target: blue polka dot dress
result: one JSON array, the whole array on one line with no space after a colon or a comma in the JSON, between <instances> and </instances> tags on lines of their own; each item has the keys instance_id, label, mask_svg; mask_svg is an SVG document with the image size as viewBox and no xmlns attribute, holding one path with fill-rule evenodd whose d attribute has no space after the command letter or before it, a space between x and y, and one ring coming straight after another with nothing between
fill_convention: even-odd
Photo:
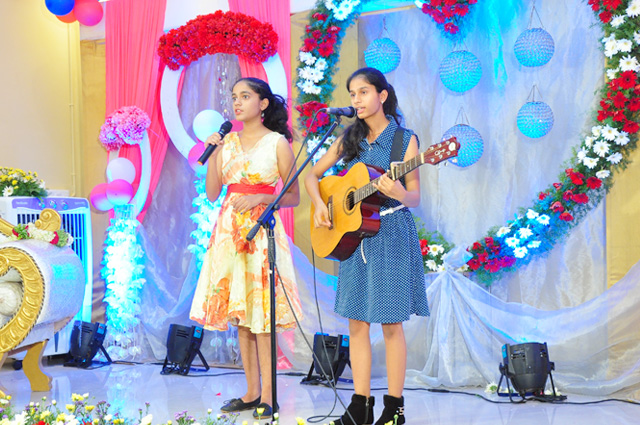
<instances>
[{"instance_id":1,"label":"blue polka dot dress","mask_svg":"<svg viewBox=\"0 0 640 425\"><path fill-rule=\"evenodd\" d=\"M344 317L371 323L396 323L409 320L411 313L428 317L429 311L426 295L421 251L414 221L411 212L406 207L381 217L380 230L376 235L363 239L358 247L350 257L340 263L338 282L334 311ZM348 169L358 162L379 166L385 170L389 169L391 151L395 132L398 126L393 118L389 117L391 122L371 145L366 139L360 142L361 153L347 164ZM381 206L381 212L400 205L400 201L389 199ZM402 158L408 147L412 132L405 131L403 141Z\"/></svg>"}]
</instances>

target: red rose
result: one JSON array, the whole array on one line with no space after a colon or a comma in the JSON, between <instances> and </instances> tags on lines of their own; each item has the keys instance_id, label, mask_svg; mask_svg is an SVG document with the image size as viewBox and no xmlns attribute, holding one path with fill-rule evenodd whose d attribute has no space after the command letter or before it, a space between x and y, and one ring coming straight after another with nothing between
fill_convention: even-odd
<instances>
[{"instance_id":1,"label":"red rose","mask_svg":"<svg viewBox=\"0 0 640 425\"><path fill-rule=\"evenodd\" d=\"M51 244L56 245L59 241L59 236L57 232L55 232L54 235L53 239L50 242Z\"/></svg>"},{"instance_id":2,"label":"red rose","mask_svg":"<svg viewBox=\"0 0 640 425\"><path fill-rule=\"evenodd\" d=\"M428 249L428 241L424 239L422 239L418 242L420 242L421 251L422 255L427 255L429 250Z\"/></svg>"},{"instance_id":3,"label":"red rose","mask_svg":"<svg viewBox=\"0 0 640 425\"><path fill-rule=\"evenodd\" d=\"M607 23L611 21L612 15L611 13L607 11L604 11L599 14L599 17L603 23Z\"/></svg>"},{"instance_id":4,"label":"red rose","mask_svg":"<svg viewBox=\"0 0 640 425\"><path fill-rule=\"evenodd\" d=\"M543 200L549 195L545 192L540 192L538 196L539 200Z\"/></svg>"},{"instance_id":5,"label":"red rose","mask_svg":"<svg viewBox=\"0 0 640 425\"><path fill-rule=\"evenodd\" d=\"M553 184L554 188L556 188L556 190L560 190L562 188L562 184L560 183L556 183L558 182L554 183Z\"/></svg>"},{"instance_id":6,"label":"red rose","mask_svg":"<svg viewBox=\"0 0 640 425\"><path fill-rule=\"evenodd\" d=\"M586 204L589 200L589 196L584 193L580 193L572 196L572 200L577 203L580 204Z\"/></svg>"},{"instance_id":7,"label":"red rose","mask_svg":"<svg viewBox=\"0 0 640 425\"><path fill-rule=\"evenodd\" d=\"M602 183L602 182L599 178L595 177L589 177L587 180L587 185L589 189L597 189L601 187Z\"/></svg>"},{"instance_id":8,"label":"red rose","mask_svg":"<svg viewBox=\"0 0 640 425\"><path fill-rule=\"evenodd\" d=\"M482 253L478 255L478 260L482 263L484 263L488 261L488 254L485 252Z\"/></svg>"},{"instance_id":9,"label":"red rose","mask_svg":"<svg viewBox=\"0 0 640 425\"><path fill-rule=\"evenodd\" d=\"M564 211L564 207L559 201L555 201L557 202L552 203L550 207L553 212L562 212Z\"/></svg>"},{"instance_id":10,"label":"red rose","mask_svg":"<svg viewBox=\"0 0 640 425\"><path fill-rule=\"evenodd\" d=\"M633 121L628 120L624 125L622 130L628 133L637 133L640 128L638 123Z\"/></svg>"},{"instance_id":11,"label":"red rose","mask_svg":"<svg viewBox=\"0 0 640 425\"><path fill-rule=\"evenodd\" d=\"M486 237L485 240L485 244L489 247L493 246L494 244L494 239L490 237Z\"/></svg>"},{"instance_id":12,"label":"red rose","mask_svg":"<svg viewBox=\"0 0 640 425\"><path fill-rule=\"evenodd\" d=\"M467 263L470 269L474 271L478 270L479 269L481 265L479 261L476 259L472 259L467 262Z\"/></svg>"},{"instance_id":13,"label":"red rose","mask_svg":"<svg viewBox=\"0 0 640 425\"><path fill-rule=\"evenodd\" d=\"M629 99L621 92L617 92L613 98L613 104L616 108L620 109L624 108L626 103Z\"/></svg>"},{"instance_id":14,"label":"red rose","mask_svg":"<svg viewBox=\"0 0 640 425\"><path fill-rule=\"evenodd\" d=\"M573 216L569 213L568 212L564 212L560 214L559 218L563 221L571 221L573 220Z\"/></svg>"},{"instance_id":15,"label":"red rose","mask_svg":"<svg viewBox=\"0 0 640 425\"><path fill-rule=\"evenodd\" d=\"M479 250L483 250L483 246L478 242L474 242L472 248L472 250L479 251Z\"/></svg>"},{"instance_id":16,"label":"red rose","mask_svg":"<svg viewBox=\"0 0 640 425\"><path fill-rule=\"evenodd\" d=\"M564 201L568 201L572 199L573 195L573 192L570 190L566 190L563 195L563 199Z\"/></svg>"}]
</instances>

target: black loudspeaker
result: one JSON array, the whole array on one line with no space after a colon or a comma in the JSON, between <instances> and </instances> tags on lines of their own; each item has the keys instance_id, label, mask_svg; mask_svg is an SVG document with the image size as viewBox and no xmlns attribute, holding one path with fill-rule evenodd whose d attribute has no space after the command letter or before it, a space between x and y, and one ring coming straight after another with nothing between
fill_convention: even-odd
<instances>
[{"instance_id":1,"label":"black loudspeaker","mask_svg":"<svg viewBox=\"0 0 640 425\"><path fill-rule=\"evenodd\" d=\"M550 377L553 391L555 398L556 394L551 371L555 369L554 363L549 360L548 349L546 343L522 343L524 344L510 345L506 344L502 348L503 362L500 366L501 377L498 386L498 393L503 378L506 378L507 387L511 396L511 390L509 386L510 381L516 392L523 398L527 395L532 395L538 397L544 397L544 392L548 376Z\"/></svg>"},{"instance_id":2,"label":"black loudspeaker","mask_svg":"<svg viewBox=\"0 0 640 425\"><path fill-rule=\"evenodd\" d=\"M79 321L75 321L71 333L70 350L65 361L64 366L73 367L88 368L92 363L93 359L100 349L110 364L112 361L103 345L107 330L106 325L101 323L91 323Z\"/></svg>"},{"instance_id":3,"label":"black loudspeaker","mask_svg":"<svg viewBox=\"0 0 640 425\"><path fill-rule=\"evenodd\" d=\"M195 356L198 355L206 369L209 370L209 366L201 352L200 349L203 338L203 328L195 326L190 327L174 324L170 324L167 342L167 353L161 374L166 374L177 373L183 375L188 374Z\"/></svg>"},{"instance_id":4,"label":"black loudspeaker","mask_svg":"<svg viewBox=\"0 0 640 425\"><path fill-rule=\"evenodd\" d=\"M330 381L335 384L349 362L349 337L344 335L332 336L326 334L316 333L314 337L313 352L313 361L307 377L300 382L310 384L319 383L323 381ZM319 376L312 375L314 370Z\"/></svg>"}]
</instances>

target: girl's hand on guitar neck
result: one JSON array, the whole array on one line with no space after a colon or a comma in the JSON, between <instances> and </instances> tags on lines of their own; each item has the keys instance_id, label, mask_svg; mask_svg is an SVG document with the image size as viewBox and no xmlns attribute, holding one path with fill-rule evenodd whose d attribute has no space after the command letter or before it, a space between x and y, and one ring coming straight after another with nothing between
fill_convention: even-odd
<instances>
[{"instance_id":1,"label":"girl's hand on guitar neck","mask_svg":"<svg viewBox=\"0 0 640 425\"><path fill-rule=\"evenodd\" d=\"M392 180L385 172L379 179L377 184L373 182L373 187L387 197L395 199L401 202L403 202L407 192L400 182L399 180Z\"/></svg>"},{"instance_id":2,"label":"girl's hand on guitar neck","mask_svg":"<svg viewBox=\"0 0 640 425\"><path fill-rule=\"evenodd\" d=\"M313 218L315 227L318 228L322 226L329 228L331 227L331 223L329 219L329 212L327 207L324 203L320 203L317 207L316 205Z\"/></svg>"}]
</instances>

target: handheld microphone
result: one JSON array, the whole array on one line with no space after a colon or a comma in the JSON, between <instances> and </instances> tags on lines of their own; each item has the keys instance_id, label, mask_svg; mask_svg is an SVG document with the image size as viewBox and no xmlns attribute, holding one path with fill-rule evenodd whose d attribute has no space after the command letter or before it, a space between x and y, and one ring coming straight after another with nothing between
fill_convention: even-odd
<instances>
[{"instance_id":1,"label":"handheld microphone","mask_svg":"<svg viewBox=\"0 0 640 425\"><path fill-rule=\"evenodd\" d=\"M348 118L353 118L356 114L356 109L351 106L347 107L339 108L323 108L319 110L321 111L330 114L340 116L344 116Z\"/></svg>"},{"instance_id":2,"label":"handheld microphone","mask_svg":"<svg viewBox=\"0 0 640 425\"><path fill-rule=\"evenodd\" d=\"M202 165L206 162L209 157L213 152L218 145L208 145L203 153L198 160L198 164ZM218 132L223 139L228 133L231 129L233 125L230 121L225 121L221 126Z\"/></svg>"}]
</instances>

